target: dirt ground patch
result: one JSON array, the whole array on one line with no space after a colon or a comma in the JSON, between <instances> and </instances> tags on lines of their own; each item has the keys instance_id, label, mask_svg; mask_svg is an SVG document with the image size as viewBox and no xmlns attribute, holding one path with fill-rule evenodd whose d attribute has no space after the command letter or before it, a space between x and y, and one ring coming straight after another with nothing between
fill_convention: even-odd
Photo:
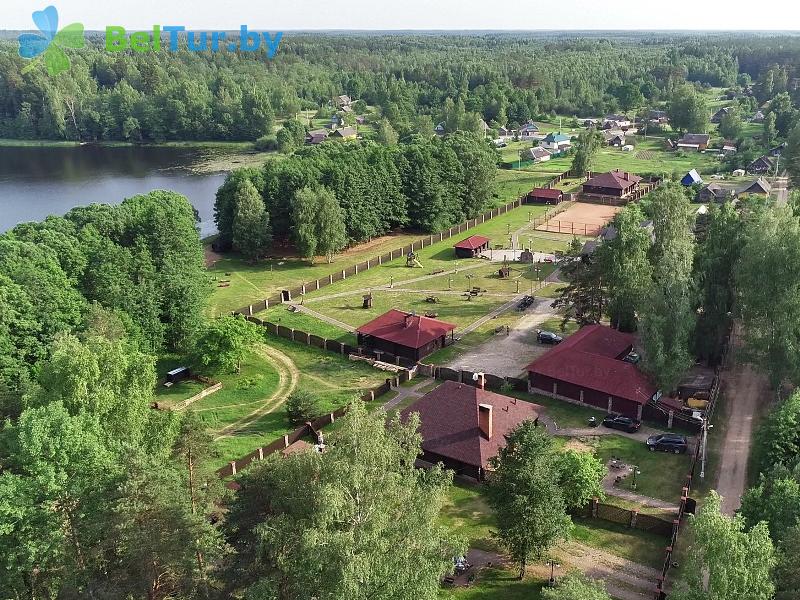
<instances>
[{"instance_id":1,"label":"dirt ground patch","mask_svg":"<svg viewBox=\"0 0 800 600\"><path fill-rule=\"evenodd\" d=\"M551 348L536 342L536 327L554 316L555 312L551 307L551 299L545 298L537 301L527 314L517 321L507 334L499 333L480 345L450 361L445 367L481 371L503 377L519 377L533 360Z\"/></svg>"},{"instance_id":2,"label":"dirt ground patch","mask_svg":"<svg viewBox=\"0 0 800 600\"><path fill-rule=\"evenodd\" d=\"M564 211L559 213L553 218L538 226L535 230L574 235L591 236L599 235L601 230L623 207L576 202Z\"/></svg>"},{"instance_id":3,"label":"dirt ground patch","mask_svg":"<svg viewBox=\"0 0 800 600\"><path fill-rule=\"evenodd\" d=\"M220 254L214 251L211 244L206 244L204 247L204 256L205 264L206 268L213 266L213 265L224 257Z\"/></svg>"}]
</instances>

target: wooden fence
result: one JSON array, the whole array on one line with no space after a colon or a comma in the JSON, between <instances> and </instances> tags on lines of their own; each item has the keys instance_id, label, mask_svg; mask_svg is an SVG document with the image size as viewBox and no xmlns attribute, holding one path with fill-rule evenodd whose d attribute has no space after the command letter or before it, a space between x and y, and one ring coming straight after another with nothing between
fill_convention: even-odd
<instances>
[{"instance_id":1,"label":"wooden fence","mask_svg":"<svg viewBox=\"0 0 800 600\"><path fill-rule=\"evenodd\" d=\"M180 411L197 401L206 397L222 389L223 383L219 382L211 386L202 390L193 396L178 403L169 409L175 411Z\"/></svg>"},{"instance_id":2,"label":"wooden fence","mask_svg":"<svg viewBox=\"0 0 800 600\"><path fill-rule=\"evenodd\" d=\"M306 436L325 427L344 415L347 407L342 407L318 418L309 424L299 427L280 438L265 446L260 447L243 457L229 462L227 465L217 470L217 475L222 479L235 475L250 464L263 459L270 455L288 448L292 444ZM388 392L391 388L390 380L387 381L363 394L361 398L366 402L372 401Z\"/></svg>"},{"instance_id":3,"label":"wooden fence","mask_svg":"<svg viewBox=\"0 0 800 600\"><path fill-rule=\"evenodd\" d=\"M586 507L573 512L576 516L601 520L625 526L630 528L653 533L668 538L672 535L673 521L653 515L641 513L634 509L627 509L617 506L600 502L598 498L594 498Z\"/></svg>"},{"instance_id":4,"label":"wooden fence","mask_svg":"<svg viewBox=\"0 0 800 600\"><path fill-rule=\"evenodd\" d=\"M283 291L270 297L233 311L236 314L250 316L265 310L274 305L290 301L294 298L308 292L321 289L329 285L409 254L461 234L468 230L521 206L525 203L527 196L523 196L504 205L485 212L473 218L434 234L422 237L404 246L331 273L327 276L306 282L297 287ZM545 187L550 187L570 175L568 171L552 179Z\"/></svg>"}]
</instances>

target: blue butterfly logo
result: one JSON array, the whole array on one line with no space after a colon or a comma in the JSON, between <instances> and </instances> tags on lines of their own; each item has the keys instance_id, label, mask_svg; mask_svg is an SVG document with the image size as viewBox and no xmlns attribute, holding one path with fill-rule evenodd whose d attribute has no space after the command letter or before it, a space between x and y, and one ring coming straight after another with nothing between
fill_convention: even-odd
<instances>
[{"instance_id":1,"label":"blue butterfly logo","mask_svg":"<svg viewBox=\"0 0 800 600\"><path fill-rule=\"evenodd\" d=\"M58 31L58 10L53 6L49 6L43 10L33 12L32 18L40 33L23 33L18 37L19 45L19 55L24 58L33 60L43 57L48 73L53 76L69 69L70 62L62 47L73 48L84 48L84 26L80 23L73 23ZM25 73L29 71L35 66L36 62L32 62L21 71Z\"/></svg>"}]
</instances>

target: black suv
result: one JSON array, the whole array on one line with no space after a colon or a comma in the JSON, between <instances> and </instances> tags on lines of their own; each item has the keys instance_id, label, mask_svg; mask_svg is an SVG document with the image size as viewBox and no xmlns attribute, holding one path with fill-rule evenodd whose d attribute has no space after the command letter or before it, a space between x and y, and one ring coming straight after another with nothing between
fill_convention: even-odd
<instances>
[{"instance_id":1,"label":"black suv","mask_svg":"<svg viewBox=\"0 0 800 600\"><path fill-rule=\"evenodd\" d=\"M545 344L557 344L564 340L563 338L554 333L546 331L537 330L537 338L538 342Z\"/></svg>"},{"instance_id":2,"label":"black suv","mask_svg":"<svg viewBox=\"0 0 800 600\"><path fill-rule=\"evenodd\" d=\"M602 424L606 427L632 433L638 431L641 425L641 421L626 416L610 414L603 419Z\"/></svg>"},{"instance_id":3,"label":"black suv","mask_svg":"<svg viewBox=\"0 0 800 600\"><path fill-rule=\"evenodd\" d=\"M659 450L666 452L671 452L677 454L688 452L688 443L685 436L674 434L658 434L648 438L646 442L648 449L652 452Z\"/></svg>"}]
</instances>

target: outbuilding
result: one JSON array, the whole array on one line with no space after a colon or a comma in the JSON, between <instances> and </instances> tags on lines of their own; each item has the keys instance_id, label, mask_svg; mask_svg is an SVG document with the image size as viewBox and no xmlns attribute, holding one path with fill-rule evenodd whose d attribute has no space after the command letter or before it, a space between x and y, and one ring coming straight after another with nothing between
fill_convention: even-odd
<instances>
[{"instance_id":1,"label":"outbuilding","mask_svg":"<svg viewBox=\"0 0 800 600\"><path fill-rule=\"evenodd\" d=\"M635 364L622 360L632 351L634 337L602 325L597 324L585 326L527 366L530 391L581 403L611 412L641 419L644 407L651 401L659 397L658 389Z\"/></svg>"},{"instance_id":2,"label":"outbuilding","mask_svg":"<svg viewBox=\"0 0 800 600\"><path fill-rule=\"evenodd\" d=\"M563 201L564 191L554 188L535 188L529 192L526 198L526 203L545 204L558 204Z\"/></svg>"},{"instance_id":3,"label":"outbuilding","mask_svg":"<svg viewBox=\"0 0 800 600\"><path fill-rule=\"evenodd\" d=\"M397 309L392 309L382 315L356 329L359 346L386 352L415 362L450 343L456 326L440 320L402 311Z\"/></svg>"},{"instance_id":4,"label":"outbuilding","mask_svg":"<svg viewBox=\"0 0 800 600\"><path fill-rule=\"evenodd\" d=\"M636 190L642 178L636 175L619 170L615 170L594 176L585 183L582 188L584 194L602 196L624 197Z\"/></svg>"},{"instance_id":5,"label":"outbuilding","mask_svg":"<svg viewBox=\"0 0 800 600\"><path fill-rule=\"evenodd\" d=\"M454 247L456 256L460 258L473 258L479 255L483 252L489 249L490 239L483 236L473 235L455 244Z\"/></svg>"}]
</instances>

